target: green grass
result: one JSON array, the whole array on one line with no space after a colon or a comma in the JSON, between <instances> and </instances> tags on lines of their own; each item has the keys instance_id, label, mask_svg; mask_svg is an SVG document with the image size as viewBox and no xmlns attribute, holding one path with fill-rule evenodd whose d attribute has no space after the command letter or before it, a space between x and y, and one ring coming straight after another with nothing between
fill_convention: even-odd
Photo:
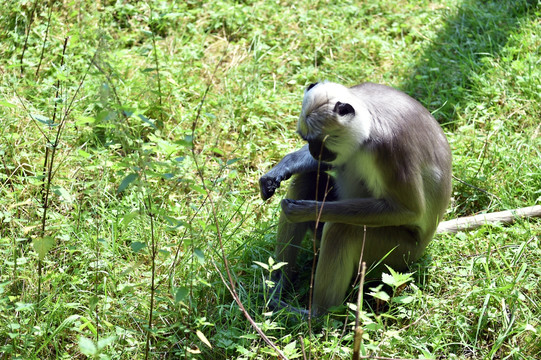
<instances>
[{"instance_id":1,"label":"green grass","mask_svg":"<svg viewBox=\"0 0 541 360\"><path fill-rule=\"evenodd\" d=\"M539 1L415 1L340 2L194 1L176 2L94 1L63 2L8 1L0 11L0 359L144 358L243 359L271 359L277 356L242 314L219 274L227 280L225 257L240 300L262 330L288 358L351 359L354 314L351 309L307 323L286 312L271 313L265 306L267 270L253 261L267 264L272 253L282 188L268 204L259 199L257 179L287 153L303 144L294 132L305 85L325 79L352 85L365 81L386 83L412 94L430 109L444 128L453 151L454 191L447 218L538 204L541 199L541 7ZM392 294L389 306L377 306L369 294L363 306L363 354L391 358L472 359L536 359L541 357L541 223L534 218L508 226L493 225L458 235L438 235L406 288ZM304 307L308 284L297 296ZM306 262L309 271L311 247L307 243Z\"/></svg>"}]
</instances>

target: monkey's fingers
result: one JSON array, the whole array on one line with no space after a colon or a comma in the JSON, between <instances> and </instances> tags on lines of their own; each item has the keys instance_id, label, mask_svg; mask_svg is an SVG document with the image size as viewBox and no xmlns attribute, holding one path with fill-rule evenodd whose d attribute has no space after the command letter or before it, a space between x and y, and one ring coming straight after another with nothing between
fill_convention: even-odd
<instances>
[{"instance_id":1,"label":"monkey's fingers","mask_svg":"<svg viewBox=\"0 0 541 360\"><path fill-rule=\"evenodd\" d=\"M300 222L311 221L316 220L316 214L315 210L317 205L316 201L309 200L305 200L283 199L281 202L282 211L288 221L295 223Z\"/></svg>"},{"instance_id":2,"label":"monkey's fingers","mask_svg":"<svg viewBox=\"0 0 541 360\"><path fill-rule=\"evenodd\" d=\"M273 178L272 178L264 176L259 179L260 188L260 193L263 200L266 200L273 196L276 190L280 185L280 182Z\"/></svg>"}]
</instances>

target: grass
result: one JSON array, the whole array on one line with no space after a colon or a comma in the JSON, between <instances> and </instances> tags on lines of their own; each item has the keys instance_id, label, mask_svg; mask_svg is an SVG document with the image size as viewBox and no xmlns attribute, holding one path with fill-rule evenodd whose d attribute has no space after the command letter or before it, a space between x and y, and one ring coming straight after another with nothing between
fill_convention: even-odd
<instances>
[{"instance_id":1,"label":"grass","mask_svg":"<svg viewBox=\"0 0 541 360\"><path fill-rule=\"evenodd\" d=\"M410 93L428 107L443 126L453 150L454 191L447 218L538 204L541 199L541 63L541 7L539 1L457 1L298 2L231 1L193 2L71 2L8 1L0 14L0 283L0 359L108 358L271 359L277 354L252 327L229 292L225 258L240 301L269 339L289 358L339 359L352 357L354 311L350 309L313 320L311 326L291 314L266 309L268 266L272 251L282 189L268 204L259 200L257 179L286 153L302 146L294 131L304 87L311 82L326 79L352 85L364 81L386 83ZM508 226L493 225L459 235L437 235L406 288L388 292L387 306L377 306L372 296L387 299L380 291L368 290L361 315L364 333L361 354L386 358L475 359L535 359L541 357L541 265L541 223L534 218ZM305 306L307 287L297 295L301 306ZM311 264L309 243L305 263Z\"/></svg>"}]
</instances>

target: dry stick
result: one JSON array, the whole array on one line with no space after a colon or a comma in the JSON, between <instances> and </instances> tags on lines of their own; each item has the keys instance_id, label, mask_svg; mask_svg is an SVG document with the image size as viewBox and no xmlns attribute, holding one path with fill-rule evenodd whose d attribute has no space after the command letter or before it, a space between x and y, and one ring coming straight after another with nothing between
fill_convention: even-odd
<instances>
[{"instance_id":1,"label":"dry stick","mask_svg":"<svg viewBox=\"0 0 541 360\"><path fill-rule=\"evenodd\" d=\"M44 55L44 51L47 40L51 21L53 4L53 0L50 0L49 5L49 12L45 35L43 43L39 61L35 74L36 78L37 78L39 73L42 62Z\"/></svg>"},{"instance_id":2,"label":"dry stick","mask_svg":"<svg viewBox=\"0 0 541 360\"><path fill-rule=\"evenodd\" d=\"M157 247L154 230L154 216L152 208L152 199L150 193L147 196L147 203L145 207L150 220L151 240L151 291L149 315L145 349L145 359L148 359L150 348L152 324L153 322L153 310L155 294L156 261ZM158 79L158 96L160 107L160 117L162 114L162 96L160 82L159 62L158 59L154 32L151 29L152 37L152 41L156 71L156 75ZM148 184L145 170L143 174L146 183ZM150 21L152 21L152 8L150 8ZM161 129L163 126L163 118L162 123L160 127Z\"/></svg>"},{"instance_id":3,"label":"dry stick","mask_svg":"<svg viewBox=\"0 0 541 360\"><path fill-rule=\"evenodd\" d=\"M355 321L354 340L354 349L352 357L352 360L360 360L360 348L363 332L362 328L363 327L359 326L360 320L359 322L362 301L363 297L363 289L365 277L366 269L366 263L362 260L362 256L360 262L362 261L361 265L360 276L360 282L357 300L357 305ZM363 247L364 249L364 244L366 237L366 225L365 227L365 235L363 239Z\"/></svg>"},{"instance_id":4,"label":"dry stick","mask_svg":"<svg viewBox=\"0 0 541 360\"><path fill-rule=\"evenodd\" d=\"M20 60L20 76L22 77L24 73L24 69L23 62L25 52L27 47L31 26L33 22L34 14L36 8L39 1L40 0L35 0L30 14L28 26L26 33L25 40L24 42Z\"/></svg>"},{"instance_id":5,"label":"dry stick","mask_svg":"<svg viewBox=\"0 0 541 360\"><path fill-rule=\"evenodd\" d=\"M148 359L148 356L150 348L150 336L152 328L153 316L153 308L155 293L155 271L156 247L156 243L154 233L154 215L152 212L152 204L150 194L147 195L148 206L144 201L145 208L150 219L151 235L151 293L148 326L146 339L145 352L145 359ZM143 171L143 175L145 178L145 182L147 182L146 176Z\"/></svg>"},{"instance_id":6,"label":"dry stick","mask_svg":"<svg viewBox=\"0 0 541 360\"><path fill-rule=\"evenodd\" d=\"M307 360L304 344L304 341L302 335L299 335L299 341L301 345L301 351L303 355L303 360Z\"/></svg>"},{"instance_id":7,"label":"dry stick","mask_svg":"<svg viewBox=\"0 0 541 360\"><path fill-rule=\"evenodd\" d=\"M503 211L464 217L446 221L440 223L437 229L436 233L456 233L460 231L466 231L475 229L489 223L493 223L500 222L506 224L511 224L518 218L541 217L541 204L533 206Z\"/></svg>"},{"instance_id":8,"label":"dry stick","mask_svg":"<svg viewBox=\"0 0 541 360\"><path fill-rule=\"evenodd\" d=\"M42 216L41 233L42 242L45 236L47 213L49 205L49 200L50 188L53 176L53 167L55 155L63 125L66 120L65 116L60 122L54 142L51 144L50 161L49 158L49 146L46 146L45 156L43 168L44 179L46 177L46 181L42 187L42 204L43 212ZM37 301L37 316L39 316L40 309L41 295L42 271L42 260L38 256L38 278ZM61 60L61 67L63 64L66 49L69 38L65 38ZM53 112L53 125L56 118L57 110L56 102ZM59 79L57 83L56 98L59 94L60 84Z\"/></svg>"},{"instance_id":9,"label":"dry stick","mask_svg":"<svg viewBox=\"0 0 541 360\"><path fill-rule=\"evenodd\" d=\"M154 52L154 58L156 73L158 90L159 112L159 117L158 127L161 131L164 127L163 114L162 94L161 85L161 81L159 69L159 64L157 50L155 34L151 27L151 35ZM150 20L149 24L151 24L153 20L152 14L153 14L151 3L152 2L148 2L150 13Z\"/></svg>"},{"instance_id":10,"label":"dry stick","mask_svg":"<svg viewBox=\"0 0 541 360\"><path fill-rule=\"evenodd\" d=\"M260 328L249 314L243 305L235 289L235 283L232 276L223 245L222 237L217 216L216 211L210 190L207 188L202 169L197 160L197 156L193 143L191 149L198 176L200 178L202 186L206 193L211 207L211 212L216 229L216 233L221 253L222 258L228 279L229 285L221 273L216 264L213 264L222 281L232 296L242 312L251 325L261 337L277 354L279 358L286 360L288 359L280 350L266 335ZM196 116L192 124L192 142L195 135L195 131L200 115L201 110L209 90L210 90L211 85L210 82L204 93L198 108ZM216 72L221 61L220 59L211 77L213 77Z\"/></svg>"},{"instance_id":11,"label":"dry stick","mask_svg":"<svg viewBox=\"0 0 541 360\"><path fill-rule=\"evenodd\" d=\"M314 256L311 269L311 274L309 290L308 318L308 329L311 337L312 332L311 323L312 317L312 308L313 288L315 276L316 263L318 251L316 245L317 239L317 230L319 226L320 220L322 213L324 203L329 192L329 188L330 176L327 176L327 180L324 197L320 208L318 209L316 204L316 221L314 227L314 233L312 242L313 244L313 252ZM325 142L329 135L327 135L322 142L318 159L318 166L316 180L316 186L315 199L317 204L319 185L321 164L322 160L321 158ZM311 342L310 340L309 354L309 358L311 358Z\"/></svg>"}]
</instances>

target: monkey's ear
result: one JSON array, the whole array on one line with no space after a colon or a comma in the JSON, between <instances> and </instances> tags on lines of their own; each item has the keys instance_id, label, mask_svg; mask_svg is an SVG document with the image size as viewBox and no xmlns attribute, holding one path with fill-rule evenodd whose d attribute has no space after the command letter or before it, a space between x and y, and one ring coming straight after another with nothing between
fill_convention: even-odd
<instances>
[{"instance_id":1,"label":"monkey's ear","mask_svg":"<svg viewBox=\"0 0 541 360\"><path fill-rule=\"evenodd\" d=\"M335 106L333 110L336 114L337 113L341 116L346 116L344 115L350 114L355 115L355 111L354 109L350 104L346 103L336 102Z\"/></svg>"},{"instance_id":2,"label":"monkey's ear","mask_svg":"<svg viewBox=\"0 0 541 360\"><path fill-rule=\"evenodd\" d=\"M313 83L308 86L306 90L307 93L309 91L318 84L318 82L314 83Z\"/></svg>"}]
</instances>

